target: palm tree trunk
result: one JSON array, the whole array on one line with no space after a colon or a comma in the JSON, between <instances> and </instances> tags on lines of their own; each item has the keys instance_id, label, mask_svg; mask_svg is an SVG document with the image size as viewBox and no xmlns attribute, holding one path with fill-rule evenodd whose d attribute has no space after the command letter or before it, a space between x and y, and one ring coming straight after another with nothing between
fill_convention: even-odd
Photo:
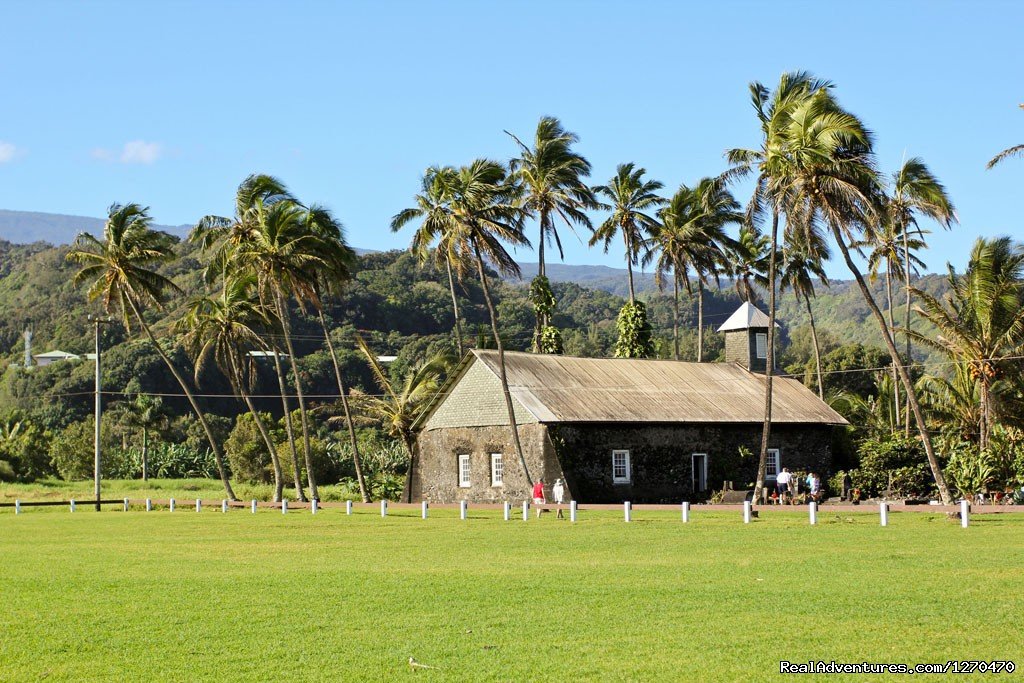
<instances>
[{"instance_id":1,"label":"palm tree trunk","mask_svg":"<svg viewBox=\"0 0 1024 683\"><path fill-rule=\"evenodd\" d=\"M673 331L674 353L674 358L677 362L680 359L679 354L679 289L678 276L673 272L674 299L673 312Z\"/></svg>"},{"instance_id":2,"label":"palm tree trunk","mask_svg":"<svg viewBox=\"0 0 1024 683\"><path fill-rule=\"evenodd\" d=\"M547 219L548 215L546 209L542 209L539 216L540 232L538 246L538 275L542 276L546 276L545 252L545 228L547 224Z\"/></svg>"},{"instance_id":3,"label":"palm tree trunk","mask_svg":"<svg viewBox=\"0 0 1024 683\"><path fill-rule=\"evenodd\" d=\"M912 358L911 319L912 294L911 289L911 265L909 247L909 241L906 226L901 226L902 233L904 254L904 279L906 299L905 306L905 361L909 367L913 362ZM911 425L911 413L908 395L905 408L905 434L909 437Z\"/></svg>"},{"instance_id":4,"label":"palm tree trunk","mask_svg":"<svg viewBox=\"0 0 1024 683\"><path fill-rule=\"evenodd\" d=\"M222 452L214 437L207 420L200 409L192 392L185 380L157 340L144 320L138 307L134 300L129 296L127 300L137 320L158 353L183 390L205 433L212 449L220 477L225 488L225 492L229 499L237 500L232 488L226 469Z\"/></svg>"},{"instance_id":5,"label":"palm tree trunk","mask_svg":"<svg viewBox=\"0 0 1024 683\"><path fill-rule=\"evenodd\" d=\"M635 302L635 297L634 282L632 268L632 263L633 253L631 247L631 242L628 230L624 226L622 229L626 248L626 257L628 278L629 294L629 300L631 304Z\"/></svg>"},{"instance_id":6,"label":"palm tree trunk","mask_svg":"<svg viewBox=\"0 0 1024 683\"><path fill-rule=\"evenodd\" d=\"M697 362L703 362L703 345L704 337L703 314L703 281L698 278L698 299L697 303L698 319L697 342Z\"/></svg>"},{"instance_id":7,"label":"palm tree trunk","mask_svg":"<svg viewBox=\"0 0 1024 683\"><path fill-rule=\"evenodd\" d=\"M457 347L460 361L465 354L459 310L459 308L450 259L446 254L445 261L450 291L452 299L455 325L456 339Z\"/></svg>"},{"instance_id":8,"label":"palm tree trunk","mask_svg":"<svg viewBox=\"0 0 1024 683\"><path fill-rule=\"evenodd\" d=\"M493 335L498 354L500 377L514 446L526 480L526 492L529 493L530 487L533 482L524 456L514 412L514 408L508 384L504 358L504 351L498 328L496 311L491 298L483 260L478 246L473 245L483 292L489 313Z\"/></svg>"},{"instance_id":9,"label":"palm tree trunk","mask_svg":"<svg viewBox=\"0 0 1024 683\"><path fill-rule=\"evenodd\" d=\"M415 460L415 443L409 434L403 434L403 442L409 456L408 468L406 477L405 490L405 503L412 503L412 479Z\"/></svg>"},{"instance_id":10,"label":"palm tree trunk","mask_svg":"<svg viewBox=\"0 0 1024 683\"><path fill-rule=\"evenodd\" d=\"M233 379L234 385L250 412L267 449L272 465L274 477L274 487L273 502L280 502L283 497L283 472L278 454L274 443L252 401L251 397L245 389L244 377L233 359L229 358L230 370L234 376Z\"/></svg>"},{"instance_id":11,"label":"palm tree trunk","mask_svg":"<svg viewBox=\"0 0 1024 683\"><path fill-rule=\"evenodd\" d=\"M366 487L357 440L347 395L336 352L330 337L322 311L319 307L317 310L320 323L324 333L326 343L332 360L337 382L353 456L353 463L361 497L364 504L371 501Z\"/></svg>"},{"instance_id":12,"label":"palm tree trunk","mask_svg":"<svg viewBox=\"0 0 1024 683\"><path fill-rule=\"evenodd\" d=\"M819 397L824 402L823 378L820 353L820 348L816 331L816 326L810 299L810 297L804 297L809 318L816 365L816 380Z\"/></svg>"},{"instance_id":13,"label":"palm tree trunk","mask_svg":"<svg viewBox=\"0 0 1024 683\"><path fill-rule=\"evenodd\" d=\"M319 500L316 478L312 462L308 419L302 385L290 332L290 315L283 294L278 290L276 294L279 314L286 345L293 374L300 415L303 438L303 452L310 495L314 500Z\"/></svg>"},{"instance_id":14,"label":"palm tree trunk","mask_svg":"<svg viewBox=\"0 0 1024 683\"><path fill-rule=\"evenodd\" d=\"M986 368L982 364L980 379L980 407L979 449L983 453L988 448L990 429L990 390L988 377L985 372Z\"/></svg>"},{"instance_id":15,"label":"palm tree trunk","mask_svg":"<svg viewBox=\"0 0 1024 683\"><path fill-rule=\"evenodd\" d=\"M773 394L774 347L776 306L776 279L777 239L779 223L779 213L777 207L773 207L772 229L768 279L769 295L769 317L767 335L765 379L765 404L761 443L757 473L753 495L753 500L756 504L760 499L766 476L766 468L771 429Z\"/></svg>"},{"instance_id":16,"label":"palm tree trunk","mask_svg":"<svg viewBox=\"0 0 1024 683\"><path fill-rule=\"evenodd\" d=\"M284 418L286 433L290 448L293 468L293 478L297 499L301 501L307 501L302 485L301 472L295 440L294 431L284 374L280 361L280 355L275 348L273 351L275 366L284 413Z\"/></svg>"},{"instance_id":17,"label":"palm tree trunk","mask_svg":"<svg viewBox=\"0 0 1024 683\"><path fill-rule=\"evenodd\" d=\"M142 472L142 482L148 482L148 428L143 425L142 432L143 438L141 458Z\"/></svg>"},{"instance_id":18,"label":"palm tree trunk","mask_svg":"<svg viewBox=\"0 0 1024 683\"><path fill-rule=\"evenodd\" d=\"M886 291L888 307L888 318L890 333L895 337L895 330L891 276L892 262L887 256L886 263ZM899 427L901 423L900 416L901 405L899 389L899 381L896 366L901 360L893 356L891 371L893 382L893 387L895 423L895 427Z\"/></svg>"},{"instance_id":19,"label":"palm tree trunk","mask_svg":"<svg viewBox=\"0 0 1024 683\"><path fill-rule=\"evenodd\" d=\"M952 503L952 498L934 450L930 434L928 430L909 374L903 364L898 364L897 368L907 396L910 401L911 408L942 503L947 505ZM889 331L884 317L873 297L858 267L854 262L838 225L834 224L830 226L834 237L843 254L844 260L849 270L853 274L864 299L880 327L887 349L894 358L899 355L893 338Z\"/></svg>"}]
</instances>

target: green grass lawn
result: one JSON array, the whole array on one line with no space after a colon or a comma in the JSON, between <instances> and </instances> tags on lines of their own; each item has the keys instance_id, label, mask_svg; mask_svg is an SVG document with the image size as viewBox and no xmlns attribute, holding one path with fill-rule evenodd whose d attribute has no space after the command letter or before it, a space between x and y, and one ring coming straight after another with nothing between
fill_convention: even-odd
<instances>
[{"instance_id":1,"label":"green grass lawn","mask_svg":"<svg viewBox=\"0 0 1024 683\"><path fill-rule=\"evenodd\" d=\"M104 480L101 487L103 500L158 498L175 498L182 501L199 497L205 500L218 500L224 497L224 488L219 479L197 478L193 479L150 479L147 483L138 479L128 480ZM46 479L26 484L12 483L0 483L0 503L11 503L18 499L26 501L68 500L72 498L82 502L93 498L93 481L66 481L58 479ZM236 496L243 500L255 498L261 500L271 500L273 493L272 485L251 485L232 482ZM340 486L321 486L321 497L325 500L341 499L343 497L330 494L340 490ZM294 488L284 488L285 498L296 500Z\"/></svg>"},{"instance_id":2,"label":"green grass lawn","mask_svg":"<svg viewBox=\"0 0 1024 683\"><path fill-rule=\"evenodd\" d=\"M59 509L0 510L0 595L3 612L0 680L283 680L558 681L562 680L719 681L780 680L779 659L923 663L958 659L1015 660L1016 675L974 675L974 680L1019 680L1024 667L1021 627L1024 584L1024 515L975 516L966 531L943 515L892 513L888 528L878 526L877 515L820 514L818 527L809 527L804 513L770 511L748 526L735 514L698 512L687 526L671 513L636 513L628 525L617 512L582 512L576 525L553 517L502 522L500 513L476 511L464 522L452 510L437 510L426 522L407 509L382 518L367 510L349 517L337 509L284 515L271 511L93 512L83 507L75 515ZM885 677L832 675L827 680L876 681ZM411 671L409 656L436 669ZM935 680L972 680L956 676L933 676Z\"/></svg>"}]
</instances>

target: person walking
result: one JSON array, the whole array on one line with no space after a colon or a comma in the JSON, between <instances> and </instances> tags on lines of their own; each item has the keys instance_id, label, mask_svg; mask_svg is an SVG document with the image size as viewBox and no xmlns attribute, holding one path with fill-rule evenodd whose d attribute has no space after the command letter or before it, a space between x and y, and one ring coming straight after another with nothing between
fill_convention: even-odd
<instances>
[{"instance_id":1,"label":"person walking","mask_svg":"<svg viewBox=\"0 0 1024 683\"><path fill-rule=\"evenodd\" d=\"M552 492L554 501L558 506L557 513L557 518L564 518L562 506L564 499L564 485L561 479L559 477L553 486Z\"/></svg>"},{"instance_id":2,"label":"person walking","mask_svg":"<svg viewBox=\"0 0 1024 683\"><path fill-rule=\"evenodd\" d=\"M842 499L846 501L852 501L852 479L848 471L843 473L842 482L842 489L843 487Z\"/></svg>"},{"instance_id":3,"label":"person walking","mask_svg":"<svg viewBox=\"0 0 1024 683\"><path fill-rule=\"evenodd\" d=\"M792 475L787 468L783 468L781 472L777 475L776 484L779 504L789 502L790 498L790 485L792 481Z\"/></svg>"},{"instance_id":4,"label":"person walking","mask_svg":"<svg viewBox=\"0 0 1024 683\"><path fill-rule=\"evenodd\" d=\"M544 484L543 479L538 479L533 487L532 494L534 504L537 506L537 517L539 518L543 511L542 507L546 502L544 491Z\"/></svg>"},{"instance_id":5,"label":"person walking","mask_svg":"<svg viewBox=\"0 0 1024 683\"><path fill-rule=\"evenodd\" d=\"M812 472L808 477L809 486L811 499L816 502L820 502L821 488L821 482L820 478L816 473Z\"/></svg>"}]
</instances>

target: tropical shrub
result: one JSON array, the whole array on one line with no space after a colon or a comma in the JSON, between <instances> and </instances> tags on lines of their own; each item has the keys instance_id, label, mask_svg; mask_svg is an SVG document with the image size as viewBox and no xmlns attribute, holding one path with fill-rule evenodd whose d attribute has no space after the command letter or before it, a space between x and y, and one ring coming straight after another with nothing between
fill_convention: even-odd
<instances>
[{"instance_id":1,"label":"tropical shrub","mask_svg":"<svg viewBox=\"0 0 1024 683\"><path fill-rule=\"evenodd\" d=\"M646 307L642 302L627 302L621 309L616 323L619 336L615 346L614 353L615 357L626 358L644 358L651 357L654 352L652 337L652 328L647 318Z\"/></svg>"},{"instance_id":2,"label":"tropical shrub","mask_svg":"<svg viewBox=\"0 0 1024 683\"><path fill-rule=\"evenodd\" d=\"M245 483L269 483L273 481L273 470L270 455L259 430L251 413L245 413L238 416L234 426L224 444L224 451L235 479ZM274 424L268 416L261 416L265 425Z\"/></svg>"},{"instance_id":3,"label":"tropical shrub","mask_svg":"<svg viewBox=\"0 0 1024 683\"><path fill-rule=\"evenodd\" d=\"M922 447L916 439L905 437L901 432L868 438L862 441L859 446L860 466L849 471L853 485L861 491L863 496L913 497L931 495L933 491L932 477Z\"/></svg>"}]
</instances>

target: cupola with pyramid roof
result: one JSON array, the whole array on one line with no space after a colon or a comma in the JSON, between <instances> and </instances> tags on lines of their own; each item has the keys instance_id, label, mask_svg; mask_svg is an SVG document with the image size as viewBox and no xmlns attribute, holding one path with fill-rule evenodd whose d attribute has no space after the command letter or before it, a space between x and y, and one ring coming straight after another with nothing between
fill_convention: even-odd
<instances>
[{"instance_id":1,"label":"cupola with pyramid roof","mask_svg":"<svg viewBox=\"0 0 1024 683\"><path fill-rule=\"evenodd\" d=\"M725 334L725 357L727 362L736 363L753 372L764 373L767 366L767 336L769 321L768 315L749 302L744 302L717 330ZM778 359L778 335L776 335L776 349L775 358ZM776 328L780 327L776 322Z\"/></svg>"}]
</instances>

